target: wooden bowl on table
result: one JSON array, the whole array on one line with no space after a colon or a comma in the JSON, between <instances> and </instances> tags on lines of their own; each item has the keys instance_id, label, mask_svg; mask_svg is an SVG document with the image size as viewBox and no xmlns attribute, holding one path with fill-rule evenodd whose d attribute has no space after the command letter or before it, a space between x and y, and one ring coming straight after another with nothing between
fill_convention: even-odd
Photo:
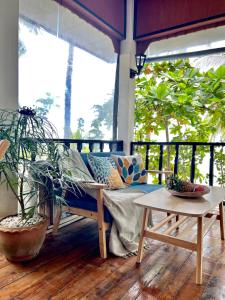
<instances>
[{"instance_id":1,"label":"wooden bowl on table","mask_svg":"<svg viewBox=\"0 0 225 300\"><path fill-rule=\"evenodd\" d=\"M209 193L210 191L209 187L204 185L195 184L193 192L180 192L173 190L167 189L168 191L169 192L174 196L189 198L198 198L203 196L204 195Z\"/></svg>"}]
</instances>

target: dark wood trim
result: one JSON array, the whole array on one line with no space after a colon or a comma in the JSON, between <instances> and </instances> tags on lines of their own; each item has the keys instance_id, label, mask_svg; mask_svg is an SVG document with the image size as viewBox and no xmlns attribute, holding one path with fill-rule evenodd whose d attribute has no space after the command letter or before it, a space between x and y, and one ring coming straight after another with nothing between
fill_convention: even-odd
<instances>
[{"instance_id":1,"label":"dark wood trim","mask_svg":"<svg viewBox=\"0 0 225 300\"><path fill-rule=\"evenodd\" d=\"M118 37L118 35L123 39L127 38L126 37L126 32L124 27L124 32L121 32L118 30L104 19L98 16L93 10L89 8L80 1L78 0L73 0L74 3L79 6L89 14L91 15L103 24L110 29L110 31L114 32ZM65 6L69 9L73 11L73 7L68 5L69 4L65 2L67 1L61 0L63 1L58 0L54 0L56 1L60 4ZM124 1L124 16L126 13L126 0L122 0ZM98 26L97 28L99 28Z\"/></svg>"},{"instance_id":2,"label":"dark wood trim","mask_svg":"<svg viewBox=\"0 0 225 300\"><path fill-rule=\"evenodd\" d=\"M135 41L137 34L137 20L138 4L138 0L134 0L134 12L133 27L133 38Z\"/></svg>"},{"instance_id":3,"label":"dark wood trim","mask_svg":"<svg viewBox=\"0 0 225 300\"><path fill-rule=\"evenodd\" d=\"M124 39L126 39L127 33L127 0L124 0L124 8L125 6L124 11L124 30L123 35Z\"/></svg>"},{"instance_id":4,"label":"dark wood trim","mask_svg":"<svg viewBox=\"0 0 225 300\"><path fill-rule=\"evenodd\" d=\"M146 34L137 35L137 31L135 27L134 36L134 40L138 41L139 40L144 40L144 39L153 37L156 35L173 31L179 29L184 29L185 31L186 27L197 25L201 26L203 22L204 23L215 20L221 21L218 19L225 18L225 13L223 13L221 14L205 18L199 19L194 21L183 23L163 29L146 33ZM136 28L137 26L137 12L135 15L136 19L135 22Z\"/></svg>"}]
</instances>

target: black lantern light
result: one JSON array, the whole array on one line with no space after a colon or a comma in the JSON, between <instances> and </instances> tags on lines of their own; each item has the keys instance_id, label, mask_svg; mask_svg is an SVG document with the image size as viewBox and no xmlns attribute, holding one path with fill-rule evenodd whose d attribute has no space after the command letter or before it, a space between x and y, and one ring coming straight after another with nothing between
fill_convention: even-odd
<instances>
[{"instance_id":1,"label":"black lantern light","mask_svg":"<svg viewBox=\"0 0 225 300\"><path fill-rule=\"evenodd\" d=\"M142 54L140 55L135 55L136 63L137 71L136 71L132 69L130 69L130 78L134 79L133 78L137 75L140 75L142 69L145 63L146 59L146 55Z\"/></svg>"}]
</instances>

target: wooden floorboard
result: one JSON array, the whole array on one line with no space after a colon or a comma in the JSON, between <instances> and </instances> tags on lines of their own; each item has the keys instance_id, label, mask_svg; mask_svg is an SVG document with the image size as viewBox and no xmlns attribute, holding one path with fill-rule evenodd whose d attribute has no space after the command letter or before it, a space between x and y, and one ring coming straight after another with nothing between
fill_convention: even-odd
<instances>
[{"instance_id":1,"label":"wooden floorboard","mask_svg":"<svg viewBox=\"0 0 225 300\"><path fill-rule=\"evenodd\" d=\"M134 300L156 299L163 300L193 300L197 299L212 300L220 300L225 299L225 243L220 239L218 222L214 225L205 238L204 243L203 274L203 285L198 287L195 283L195 266L196 254L190 251L158 242L149 240L149 249L145 251L142 263L137 265L135 256L126 259L115 257L109 254L109 258L106 260L99 258L97 227L95 221L85 219L61 229L57 237L48 236L38 257L31 261L21 264L11 264L0 254L0 300L46 300L88 299L93 300ZM161 213L153 216L158 220L162 217Z\"/></svg>"}]
</instances>

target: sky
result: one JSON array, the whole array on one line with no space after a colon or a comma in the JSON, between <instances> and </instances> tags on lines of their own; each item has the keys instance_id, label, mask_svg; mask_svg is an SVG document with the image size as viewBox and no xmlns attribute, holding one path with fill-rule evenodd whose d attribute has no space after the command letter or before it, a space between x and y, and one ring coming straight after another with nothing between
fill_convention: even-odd
<instances>
[{"instance_id":1,"label":"sky","mask_svg":"<svg viewBox=\"0 0 225 300\"><path fill-rule=\"evenodd\" d=\"M59 137L63 137L64 119L64 99L67 61L68 53L68 43L57 37L41 29L37 34L20 23L20 39L24 42L26 49L25 54L21 55L19 61L19 102L22 107L24 105L32 107L38 98L45 97L48 92L54 97L56 106L51 111L49 115L49 119L57 128L59 133ZM115 82L116 62L112 64L106 62L74 46L74 56L72 86L72 99L71 128L74 132L77 127L77 119L82 117L85 121L85 131L87 132L90 128L90 124L94 117L94 112L91 108L96 104L102 104L109 99L113 91ZM111 132L104 130L106 140L111 137Z\"/></svg>"}]
</instances>

